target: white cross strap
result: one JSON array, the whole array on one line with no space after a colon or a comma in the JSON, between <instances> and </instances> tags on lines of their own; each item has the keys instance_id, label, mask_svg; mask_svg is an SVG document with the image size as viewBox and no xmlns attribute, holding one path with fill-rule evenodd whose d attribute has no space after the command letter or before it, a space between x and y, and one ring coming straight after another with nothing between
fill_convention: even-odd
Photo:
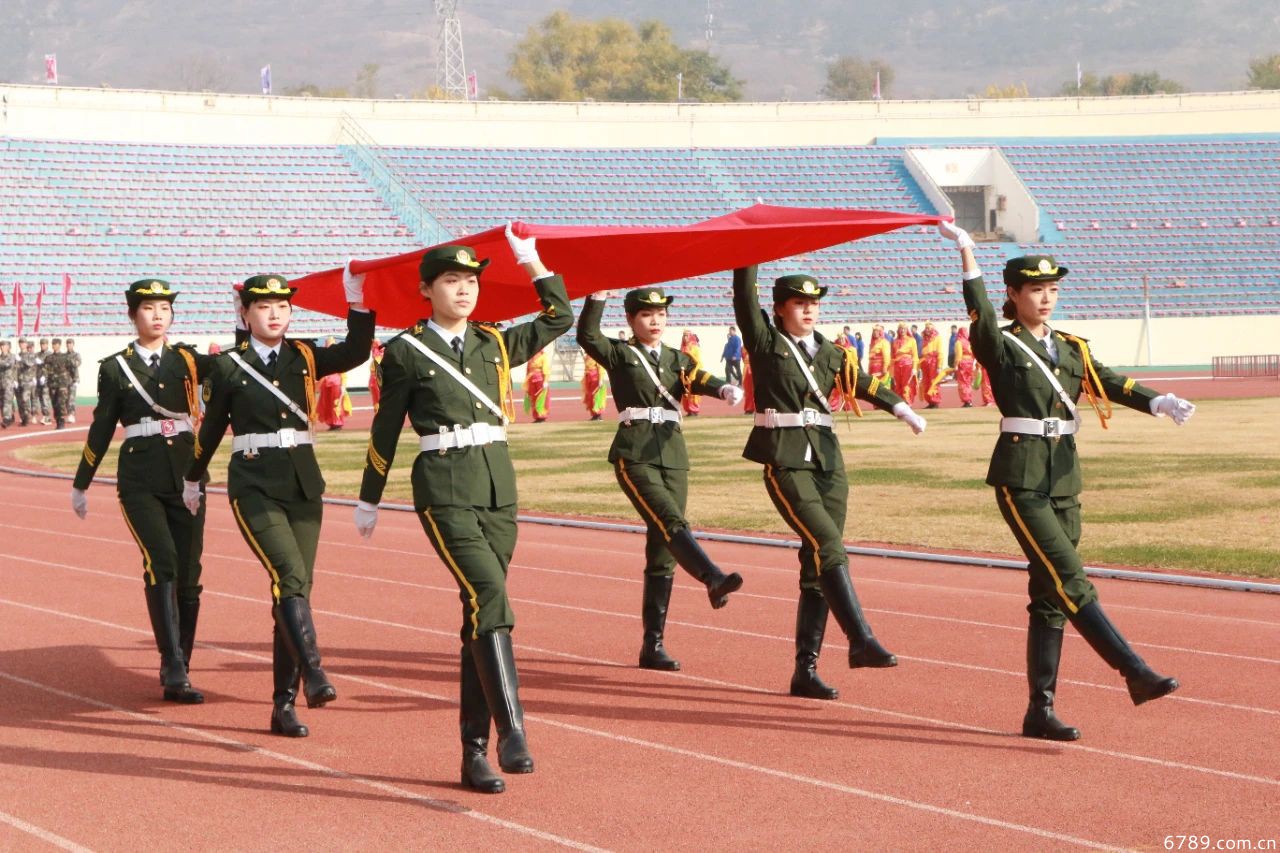
<instances>
[{"instance_id":1,"label":"white cross strap","mask_svg":"<svg viewBox=\"0 0 1280 853\"><path fill-rule=\"evenodd\" d=\"M298 417L305 423L309 423L308 415L289 397L259 372L243 360L238 353L230 352L229 357L252 378L284 404Z\"/></svg>"},{"instance_id":2,"label":"white cross strap","mask_svg":"<svg viewBox=\"0 0 1280 853\"><path fill-rule=\"evenodd\" d=\"M1078 431L1080 424L1080 418L1076 406L1066 393L1054 374L1045 363L1026 343L1005 329L1002 334L1021 348L1042 371L1071 415Z\"/></svg>"},{"instance_id":3,"label":"white cross strap","mask_svg":"<svg viewBox=\"0 0 1280 853\"><path fill-rule=\"evenodd\" d=\"M400 337L412 345L459 383L478 401L484 405L494 414L499 417L503 425L508 424L508 418L501 408L489 398L486 394L445 359L431 350L411 333L406 333Z\"/></svg>"},{"instance_id":4,"label":"white cross strap","mask_svg":"<svg viewBox=\"0 0 1280 853\"><path fill-rule=\"evenodd\" d=\"M830 402L827 397L820 392L815 378L802 357L796 345L787 334L779 330L778 334L791 350L812 392L827 412L831 412Z\"/></svg>"},{"instance_id":5,"label":"white cross strap","mask_svg":"<svg viewBox=\"0 0 1280 853\"><path fill-rule=\"evenodd\" d=\"M117 354L115 358L127 378L133 387L152 410L170 420L179 420L189 424L190 414L185 412L181 413L172 411L158 405L142 385L121 354Z\"/></svg>"},{"instance_id":6,"label":"white cross strap","mask_svg":"<svg viewBox=\"0 0 1280 853\"><path fill-rule=\"evenodd\" d=\"M635 346L628 344L628 348L637 356L640 364L660 394L673 408L677 416L676 421L680 422L680 404L663 385L649 363L647 356Z\"/></svg>"}]
</instances>

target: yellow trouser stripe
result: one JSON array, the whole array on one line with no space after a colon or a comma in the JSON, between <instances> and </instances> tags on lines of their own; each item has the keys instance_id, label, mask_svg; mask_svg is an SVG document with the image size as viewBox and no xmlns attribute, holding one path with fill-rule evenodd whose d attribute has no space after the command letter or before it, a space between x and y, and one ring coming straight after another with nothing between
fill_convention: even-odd
<instances>
[{"instance_id":1,"label":"yellow trouser stripe","mask_svg":"<svg viewBox=\"0 0 1280 853\"><path fill-rule=\"evenodd\" d=\"M120 504L121 511L127 526L134 538L144 558L144 570L148 577L148 585L154 586L156 583L156 579L152 569L152 561L148 550L141 539L130 519L122 500Z\"/></svg>"},{"instance_id":2,"label":"yellow trouser stripe","mask_svg":"<svg viewBox=\"0 0 1280 853\"><path fill-rule=\"evenodd\" d=\"M1052 563L1043 552L1023 521L1014 504L1011 494L1006 486L1001 486L1005 501L1011 513L1023 535L1030 544L1033 550L1042 563L1046 567L1054 581L1057 591L1071 613L1078 613L1078 608L1072 600L1066 595L1063 584Z\"/></svg>"},{"instance_id":3,"label":"yellow trouser stripe","mask_svg":"<svg viewBox=\"0 0 1280 853\"><path fill-rule=\"evenodd\" d=\"M441 534L432 516L429 508L423 510L423 515L427 520L433 532L435 545L444 556L446 563L468 595L471 612L470 618L473 627L472 636L473 640L478 638L478 599L475 590L464 575L449 551Z\"/></svg>"},{"instance_id":4,"label":"yellow trouser stripe","mask_svg":"<svg viewBox=\"0 0 1280 853\"><path fill-rule=\"evenodd\" d=\"M809 542L814 552L815 573L821 574L821 561L819 553L820 547L817 539L803 524L782 491L773 473L773 466L766 465L764 469L767 480L772 485L772 490L780 503L784 506L794 525Z\"/></svg>"},{"instance_id":5,"label":"yellow trouser stripe","mask_svg":"<svg viewBox=\"0 0 1280 853\"><path fill-rule=\"evenodd\" d=\"M618 470L625 484L630 488L636 500L647 513L663 535L665 541L670 542L670 535L658 516L646 502L633 482L627 474L624 460L618 459Z\"/></svg>"},{"instance_id":6,"label":"yellow trouser stripe","mask_svg":"<svg viewBox=\"0 0 1280 853\"><path fill-rule=\"evenodd\" d=\"M252 548L268 572L272 580L272 590L273 600L278 603L280 597L279 583L280 579L277 572L245 521L239 508L238 500L232 500L233 513L242 531L250 543Z\"/></svg>"}]
</instances>

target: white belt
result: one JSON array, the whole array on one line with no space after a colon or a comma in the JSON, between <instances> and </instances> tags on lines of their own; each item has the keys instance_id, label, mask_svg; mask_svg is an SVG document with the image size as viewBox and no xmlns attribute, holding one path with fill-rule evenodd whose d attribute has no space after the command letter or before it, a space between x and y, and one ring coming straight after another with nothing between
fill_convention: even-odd
<instances>
[{"instance_id":1,"label":"white belt","mask_svg":"<svg viewBox=\"0 0 1280 853\"><path fill-rule=\"evenodd\" d=\"M1049 437L1055 437L1074 434L1078 431L1078 422L1072 419L1047 418L1043 419L1011 417L1002 417L1000 421L1000 432Z\"/></svg>"},{"instance_id":2,"label":"white belt","mask_svg":"<svg viewBox=\"0 0 1280 853\"><path fill-rule=\"evenodd\" d=\"M655 424L666 422L681 423L682 417L680 412L664 407L629 407L618 412L618 421L627 425L635 421L648 421Z\"/></svg>"},{"instance_id":3,"label":"white belt","mask_svg":"<svg viewBox=\"0 0 1280 853\"><path fill-rule=\"evenodd\" d=\"M507 442L506 428L481 422L467 427L456 425L452 428L440 426L438 434L420 436L420 451L438 451L442 456L448 449L487 445L497 442Z\"/></svg>"},{"instance_id":4,"label":"white belt","mask_svg":"<svg viewBox=\"0 0 1280 853\"><path fill-rule=\"evenodd\" d=\"M248 456L256 455L257 451L263 448L289 448L300 445L308 445L313 443L313 436L311 432L289 428L285 428L273 433L257 434L244 434L234 436L232 446L233 452L243 452Z\"/></svg>"},{"instance_id":5,"label":"white belt","mask_svg":"<svg viewBox=\"0 0 1280 853\"><path fill-rule=\"evenodd\" d=\"M806 408L800 413L781 413L771 409L764 412L757 412L754 416L754 422L755 426L768 429L818 426L832 428L835 422L831 415L819 412L813 409Z\"/></svg>"},{"instance_id":6,"label":"white belt","mask_svg":"<svg viewBox=\"0 0 1280 853\"><path fill-rule=\"evenodd\" d=\"M185 432L191 432L191 427L188 422L180 420L143 418L139 423L125 426L124 435L126 439L159 435L170 436Z\"/></svg>"}]
</instances>

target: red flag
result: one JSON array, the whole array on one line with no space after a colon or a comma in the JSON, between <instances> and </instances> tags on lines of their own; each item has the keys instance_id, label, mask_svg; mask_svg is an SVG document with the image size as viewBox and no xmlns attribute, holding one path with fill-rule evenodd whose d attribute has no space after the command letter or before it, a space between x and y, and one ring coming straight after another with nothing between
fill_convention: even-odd
<instances>
[{"instance_id":1,"label":"red flag","mask_svg":"<svg viewBox=\"0 0 1280 853\"><path fill-rule=\"evenodd\" d=\"M45 83L55 85L58 83L57 61L56 54L47 54L44 56L45 70Z\"/></svg>"},{"instance_id":2,"label":"red flag","mask_svg":"<svg viewBox=\"0 0 1280 853\"><path fill-rule=\"evenodd\" d=\"M42 282L39 290L37 294L36 305L36 315L33 327L33 334L39 335L41 331L41 325L42 305L46 290L46 285Z\"/></svg>"},{"instance_id":3,"label":"red flag","mask_svg":"<svg viewBox=\"0 0 1280 853\"><path fill-rule=\"evenodd\" d=\"M65 327L70 325L68 309L68 299L72 284L71 276L65 272L63 276L62 299L63 318L62 322Z\"/></svg>"},{"instance_id":4,"label":"red flag","mask_svg":"<svg viewBox=\"0 0 1280 853\"><path fill-rule=\"evenodd\" d=\"M24 314L23 309L24 299L20 283L15 283L13 293L13 302L16 312L16 333L19 337L24 334Z\"/></svg>"},{"instance_id":5,"label":"red flag","mask_svg":"<svg viewBox=\"0 0 1280 853\"><path fill-rule=\"evenodd\" d=\"M538 237L537 249L547 268L563 274L570 299L607 289L623 289L687 278L788 257L914 225L939 223L940 216L858 210L784 207L760 204L692 225L660 227L600 226L556 226L517 222L512 225L517 237ZM490 259L473 319L488 321L506 320L541 310L527 274L516 264L500 226L449 242L472 246L478 257ZM365 303L378 313L379 326L408 327L431 312L418 290L418 266L425 249L371 261L352 261L353 274L365 273ZM335 316L347 315L341 268L308 275L290 282L298 291L293 304Z\"/></svg>"},{"instance_id":6,"label":"red flag","mask_svg":"<svg viewBox=\"0 0 1280 853\"><path fill-rule=\"evenodd\" d=\"M6 307L7 303L3 290L0 290L0 307Z\"/></svg>"}]
</instances>

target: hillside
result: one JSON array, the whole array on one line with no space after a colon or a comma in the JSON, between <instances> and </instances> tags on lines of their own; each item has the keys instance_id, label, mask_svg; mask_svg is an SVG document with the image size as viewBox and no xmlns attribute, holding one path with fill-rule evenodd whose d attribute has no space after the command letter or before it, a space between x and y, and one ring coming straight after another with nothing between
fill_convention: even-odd
<instances>
[{"instance_id":1,"label":"hillside","mask_svg":"<svg viewBox=\"0 0 1280 853\"><path fill-rule=\"evenodd\" d=\"M844 53L887 59L897 73L894 97L960 97L981 91L990 83L1026 83L1035 95L1051 94L1075 74L1076 61L1096 73L1155 70L1195 91L1243 89L1248 58L1275 52L1280 44L1280 13L1238 0L1169 3L1138 0L1023 0L1019 2L898 0L894 3L853 3L837 0L780 3L773 0L712 0L715 51L746 81L746 97L760 100L819 99L827 60ZM364 63L379 63L377 94L384 97L420 95L433 78L436 21L427 0L278 0L270 5L237 0L205 4L164 4L150 0L6 0L5 26L0 31L0 82L42 82L44 53L58 53L61 82L68 85L256 92L260 65L272 63L276 91L308 82L325 87L350 86ZM511 49L528 27L557 7L588 17L660 18L673 28L681 44L704 47L706 0L677 4L613 0L526 0L516 6L497 0L460 0L467 65L478 72L482 94L490 87L513 88L505 74Z\"/></svg>"}]
</instances>

